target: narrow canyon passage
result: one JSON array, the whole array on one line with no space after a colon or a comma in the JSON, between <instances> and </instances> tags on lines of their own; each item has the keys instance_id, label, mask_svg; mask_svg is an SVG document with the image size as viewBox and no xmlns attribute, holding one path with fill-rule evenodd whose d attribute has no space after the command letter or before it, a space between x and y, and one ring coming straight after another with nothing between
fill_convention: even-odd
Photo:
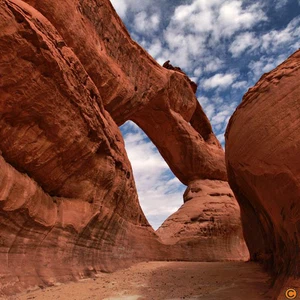
<instances>
[{"instance_id":1,"label":"narrow canyon passage","mask_svg":"<svg viewBox=\"0 0 300 300\"><path fill-rule=\"evenodd\" d=\"M156 61L133 40L109 0L74 0L70 1L2 0L0 6L0 299L106 299L270 299L283 299L287 288L294 288L294 296L300 289L300 164L299 155L300 101L299 97L300 51L296 52L274 70L264 75L245 95L229 121L230 112L238 103L230 101L230 105L222 108L224 115L214 115L228 124L225 136L226 155L213 129L214 119L210 122L200 103L206 87L223 89L220 78L229 78L229 85L250 83L224 69L224 74L211 75L211 84L198 72L197 83L178 67ZM120 127L130 120L141 128L153 143L178 180L187 187L183 195L183 205L164 222L157 231L151 227L141 207L135 177L140 177L133 172ZM162 199L173 203L171 193L157 197L156 211L165 211ZM147 164L141 164L148 174L146 191L155 186L151 183L158 168L151 172ZM162 177L163 192L175 187L169 177ZM259 268L263 265L273 275L272 280ZM205 104L214 99L209 92ZM148 200L154 203L156 198L151 194ZM235 9L245 11L242 4ZM235 6L239 1L231 1Z\"/></svg>"},{"instance_id":2,"label":"narrow canyon passage","mask_svg":"<svg viewBox=\"0 0 300 300\"><path fill-rule=\"evenodd\" d=\"M56 299L71 300L85 300L89 299L98 300L112 300L123 299L132 300L153 299L157 300L164 299L182 299L231 300L251 299L252 300L269 299L266 293L268 289L269 277L261 269L258 264L247 262L144 262L114 273L100 273L97 278L84 280L74 283L65 284L44 289L40 289L15 296L10 299L25 300L33 299L38 300L52 300Z\"/></svg>"}]
</instances>

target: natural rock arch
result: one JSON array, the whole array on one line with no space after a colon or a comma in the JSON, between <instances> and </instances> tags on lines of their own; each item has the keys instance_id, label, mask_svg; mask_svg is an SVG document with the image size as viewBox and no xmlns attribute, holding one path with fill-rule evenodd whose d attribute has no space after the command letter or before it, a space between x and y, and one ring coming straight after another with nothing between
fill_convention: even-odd
<instances>
[{"instance_id":1,"label":"natural rock arch","mask_svg":"<svg viewBox=\"0 0 300 300\"><path fill-rule=\"evenodd\" d=\"M5 0L0 3L0 61L1 75L0 134L1 165L0 182L0 284L3 293L10 294L29 286L49 284L71 280L103 270L109 271L143 260L183 259L206 259L214 245L214 238L207 245L206 254L196 252L189 256L189 244L180 242L178 247L163 244L150 227L140 207L130 164L118 126L130 119L140 125L156 145L177 177L189 186L188 194L193 192L198 200L205 195L201 191L203 184L209 186L208 197L215 197L213 185L222 182L222 187L227 184L223 151L211 130L211 126L196 99L188 78L180 72L163 69L139 46L133 41L108 1L37 1ZM228 234L237 237L237 241L225 240L228 249L224 252L214 252L214 260L225 259L243 259L245 255L239 219L239 209L233 198L225 195L224 202L234 206L235 218L234 231ZM165 135L159 136L153 132L159 122L164 122L159 129ZM173 146L177 141L180 151ZM221 244L223 238L215 237Z\"/></svg>"}]
</instances>

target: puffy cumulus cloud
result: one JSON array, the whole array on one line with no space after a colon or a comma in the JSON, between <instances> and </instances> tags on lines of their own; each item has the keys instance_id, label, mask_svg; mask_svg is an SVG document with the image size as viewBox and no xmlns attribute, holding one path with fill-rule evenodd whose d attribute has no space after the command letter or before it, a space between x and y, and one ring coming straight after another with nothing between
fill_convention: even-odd
<instances>
[{"instance_id":1,"label":"puffy cumulus cloud","mask_svg":"<svg viewBox=\"0 0 300 300\"><path fill-rule=\"evenodd\" d=\"M252 27L256 24L262 21L266 21L267 17L263 11L261 5L258 3L243 8L243 1L228 1L221 5L219 10L218 21L219 25L217 29L217 34L220 38L220 36L231 36L236 32L242 29L248 29Z\"/></svg>"},{"instance_id":2,"label":"puffy cumulus cloud","mask_svg":"<svg viewBox=\"0 0 300 300\"><path fill-rule=\"evenodd\" d=\"M221 0L195 0L188 4L178 6L175 11L170 23L168 30L174 30L174 28L180 28L182 33L183 32L187 31L195 33L202 33L211 34L216 38L222 37L222 35L229 36L240 30L249 28L258 23L267 19L265 14L262 9L262 8L259 4L243 6L243 1L239 0L229 0L225 1Z\"/></svg>"},{"instance_id":3,"label":"puffy cumulus cloud","mask_svg":"<svg viewBox=\"0 0 300 300\"><path fill-rule=\"evenodd\" d=\"M300 47L300 17L296 17L289 22L285 27L279 30L271 30L267 33L261 32L245 32L236 36L234 40L230 45L229 50L232 54L233 57L240 57L245 51L250 55L253 50L256 55L252 57L249 55L250 61L248 64L250 79L248 83L253 84L258 80L260 76L276 67L280 63L284 61L288 56ZM234 84L232 88L237 88Z\"/></svg>"},{"instance_id":4,"label":"puffy cumulus cloud","mask_svg":"<svg viewBox=\"0 0 300 300\"><path fill-rule=\"evenodd\" d=\"M238 35L231 44L229 48L229 50L232 54L233 57L237 57L241 55L242 53L248 49L251 51L259 47L259 40L256 38L255 33L251 32L245 32L243 33Z\"/></svg>"},{"instance_id":5,"label":"puffy cumulus cloud","mask_svg":"<svg viewBox=\"0 0 300 300\"><path fill-rule=\"evenodd\" d=\"M152 5L152 1L150 0L139 1L133 0L110 0L112 4L116 10L119 15L123 18L128 10L135 13L138 12L145 10L149 10L147 9Z\"/></svg>"},{"instance_id":6,"label":"puffy cumulus cloud","mask_svg":"<svg viewBox=\"0 0 300 300\"><path fill-rule=\"evenodd\" d=\"M206 90L218 88L221 89L225 89L229 87L235 80L237 76L236 74L226 74L218 73L209 78L205 79L202 83L202 87Z\"/></svg>"},{"instance_id":7,"label":"puffy cumulus cloud","mask_svg":"<svg viewBox=\"0 0 300 300\"><path fill-rule=\"evenodd\" d=\"M294 51L300 47L300 41L299 43L300 35L300 17L298 16L289 22L287 26L280 30L272 30L262 35L261 36L261 51L265 51L276 52L282 47Z\"/></svg>"},{"instance_id":8,"label":"puffy cumulus cloud","mask_svg":"<svg viewBox=\"0 0 300 300\"><path fill-rule=\"evenodd\" d=\"M125 18L128 6L127 5L127 1L125 0L110 0L111 2L111 3L120 17L123 19Z\"/></svg>"},{"instance_id":9,"label":"puffy cumulus cloud","mask_svg":"<svg viewBox=\"0 0 300 300\"><path fill-rule=\"evenodd\" d=\"M166 51L164 57L166 59L175 59L179 66L188 72L192 73L195 63L200 66L203 61L202 68L204 72L217 72L223 65L223 59L214 57L217 52L222 50L226 52L225 40L231 37L238 32L251 28L267 19L260 5L246 5L240 0L195 0L190 2L192 3L177 6L174 11L169 23L163 33Z\"/></svg>"},{"instance_id":10,"label":"puffy cumulus cloud","mask_svg":"<svg viewBox=\"0 0 300 300\"><path fill-rule=\"evenodd\" d=\"M183 192L185 188L173 174L164 160L161 156L156 148L139 127L132 122L126 122L121 128L124 137L126 150L132 166L141 206L145 214L149 220L156 220L152 225L157 229L168 216L176 211L183 203Z\"/></svg>"},{"instance_id":11,"label":"puffy cumulus cloud","mask_svg":"<svg viewBox=\"0 0 300 300\"><path fill-rule=\"evenodd\" d=\"M175 10L174 14L171 20L171 25L174 29L174 27L179 27L186 30L187 29L195 33L207 32L211 31L214 27L213 23L215 15L214 15L212 7L216 1L194 1L190 4L178 6Z\"/></svg>"},{"instance_id":12,"label":"puffy cumulus cloud","mask_svg":"<svg viewBox=\"0 0 300 300\"><path fill-rule=\"evenodd\" d=\"M169 60L186 71L191 73L195 61L195 57L200 56L205 51L206 47L206 39L203 37L198 37L196 38L193 34L189 33L183 33L179 31L173 30L175 31L166 30L164 35L164 39L168 46L164 50L161 57L163 61Z\"/></svg>"},{"instance_id":13,"label":"puffy cumulus cloud","mask_svg":"<svg viewBox=\"0 0 300 300\"><path fill-rule=\"evenodd\" d=\"M143 11L141 11L135 15L134 21L134 25L137 32L141 32L145 34L152 34L153 32L158 30L160 22L160 17L158 13L155 13L151 15L147 14L147 12Z\"/></svg>"},{"instance_id":14,"label":"puffy cumulus cloud","mask_svg":"<svg viewBox=\"0 0 300 300\"><path fill-rule=\"evenodd\" d=\"M154 27L158 26L159 20L159 14L161 10L161 7L153 4L151 0L135 1L137 0L111 0L111 2L117 12L124 21L128 15L133 15L135 20L133 24L136 30L145 33L149 28L145 26L145 22L150 23L150 28Z\"/></svg>"},{"instance_id":15,"label":"puffy cumulus cloud","mask_svg":"<svg viewBox=\"0 0 300 300\"><path fill-rule=\"evenodd\" d=\"M159 57L163 50L162 43L159 39L154 39L150 45L146 47L149 49L147 49L150 55L156 59L159 58Z\"/></svg>"},{"instance_id":16,"label":"puffy cumulus cloud","mask_svg":"<svg viewBox=\"0 0 300 300\"><path fill-rule=\"evenodd\" d=\"M286 55L282 54L278 56L264 56L259 59L260 60L251 61L249 64L250 74L249 78L252 74L253 82L253 83L257 81L263 74L269 72L281 63L286 59Z\"/></svg>"},{"instance_id":17,"label":"puffy cumulus cloud","mask_svg":"<svg viewBox=\"0 0 300 300\"><path fill-rule=\"evenodd\" d=\"M248 88L249 86L249 85L248 81L238 81L234 83L233 83L231 87L233 88L231 89L242 89L244 90Z\"/></svg>"},{"instance_id":18,"label":"puffy cumulus cloud","mask_svg":"<svg viewBox=\"0 0 300 300\"><path fill-rule=\"evenodd\" d=\"M224 61L217 57L215 58L213 58L206 63L204 67L204 71L208 73L217 71L223 67L224 65Z\"/></svg>"},{"instance_id":19,"label":"puffy cumulus cloud","mask_svg":"<svg viewBox=\"0 0 300 300\"><path fill-rule=\"evenodd\" d=\"M199 77L202 73L203 72L201 67L198 67L194 69L193 74L194 77Z\"/></svg>"}]
</instances>

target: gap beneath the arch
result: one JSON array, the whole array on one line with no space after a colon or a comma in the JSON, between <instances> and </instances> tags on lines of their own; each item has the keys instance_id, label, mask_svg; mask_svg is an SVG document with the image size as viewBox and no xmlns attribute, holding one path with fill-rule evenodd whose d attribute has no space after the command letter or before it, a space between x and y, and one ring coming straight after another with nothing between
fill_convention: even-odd
<instances>
[{"instance_id":1,"label":"gap beneath the arch","mask_svg":"<svg viewBox=\"0 0 300 300\"><path fill-rule=\"evenodd\" d=\"M167 164L164 160L155 146L147 136L135 123L129 121L120 127L125 143L125 147L133 169L133 173L138 193L140 204L145 215L148 221L155 230L172 214L178 210L183 203L183 194L186 188L174 175Z\"/></svg>"}]
</instances>

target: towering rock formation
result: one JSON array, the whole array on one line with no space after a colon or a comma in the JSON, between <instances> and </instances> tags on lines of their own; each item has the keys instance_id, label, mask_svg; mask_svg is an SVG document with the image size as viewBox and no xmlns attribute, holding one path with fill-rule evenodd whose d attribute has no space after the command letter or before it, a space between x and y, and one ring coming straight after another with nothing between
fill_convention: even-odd
<instances>
[{"instance_id":1,"label":"towering rock formation","mask_svg":"<svg viewBox=\"0 0 300 300\"><path fill-rule=\"evenodd\" d=\"M223 151L213 132L208 119L204 113L194 94L195 88L193 84L178 68L162 68L140 47L131 39L127 31L107 0L100 5L98 1L68 1L64 3L48 0L42 2L38 1L26 0L48 18L53 23L68 45L73 49L97 87L102 97L105 109L109 112L116 123L121 126L126 120L131 120L140 126L156 146L161 154L180 181L188 186L202 183L206 179L223 181L220 185L221 190L227 178ZM227 239L228 233L225 234L227 252L219 251L217 256L212 254L211 247L207 241L202 243L198 233L198 241L201 245L202 251L210 254L208 259L221 259L232 258L245 259L248 255L245 248L240 224L236 227L237 223L231 222L235 229L229 230L236 239ZM231 224L227 215L226 208L227 201L234 208L237 218L239 218L239 208L235 199L220 197L223 212L222 223ZM243 255L237 254L236 245L242 243ZM164 237L170 231L164 226ZM201 202L197 213L202 214ZM201 223L196 220L193 225ZM215 188L217 183L211 183ZM200 227L206 226L202 223Z\"/></svg>"},{"instance_id":2,"label":"towering rock formation","mask_svg":"<svg viewBox=\"0 0 300 300\"><path fill-rule=\"evenodd\" d=\"M110 271L139 260L174 259L207 260L209 251L216 243L223 245L222 252L214 251L214 260L227 259L243 259L245 255L244 249L233 237L238 234L237 240L242 240L238 209L226 186L226 173L223 152L194 94L194 86L182 72L162 68L139 46L132 40L108 0L27 1L15 0L0 0L0 9L0 225L0 283L2 292L8 294L35 284L47 284L89 276L100 270ZM133 120L148 134L179 179L193 192L204 185L211 189L219 185L217 194L209 190L209 196L215 200L199 206L199 216L208 206L210 221L215 218L218 230L213 231L211 240L206 236L199 251L188 252L191 247L181 245L177 247L163 244L148 223L140 208L131 168L124 147L123 140L117 125L123 124L127 120ZM218 235L230 222L228 234ZM225 217L226 202L231 215ZM226 189L226 196L219 192L219 187ZM221 209L218 197L222 200Z\"/></svg>"},{"instance_id":3,"label":"towering rock formation","mask_svg":"<svg viewBox=\"0 0 300 300\"><path fill-rule=\"evenodd\" d=\"M103 106L100 93L76 55L46 18L22 1L2 1L0 8L0 60L1 80L0 127L1 170L0 175L0 274L1 290L6 293L14 292L19 288L34 284L50 284L56 281L64 281L91 274L97 270L112 270L118 266L124 266L135 260L159 257L157 238L145 218L139 205L131 168L124 147L123 139L117 126ZM156 248L155 257L150 252L152 243Z\"/></svg>"},{"instance_id":4,"label":"towering rock formation","mask_svg":"<svg viewBox=\"0 0 300 300\"><path fill-rule=\"evenodd\" d=\"M279 289L284 282L287 287L293 287L293 282L285 283L285 279L291 277L300 277L300 161L299 157L300 141L300 51L297 51L283 63L271 72L262 76L256 85L248 91L229 122L226 135L226 154L229 182L240 204L245 237L252 260L262 262L276 275L277 281L275 286Z\"/></svg>"}]
</instances>

